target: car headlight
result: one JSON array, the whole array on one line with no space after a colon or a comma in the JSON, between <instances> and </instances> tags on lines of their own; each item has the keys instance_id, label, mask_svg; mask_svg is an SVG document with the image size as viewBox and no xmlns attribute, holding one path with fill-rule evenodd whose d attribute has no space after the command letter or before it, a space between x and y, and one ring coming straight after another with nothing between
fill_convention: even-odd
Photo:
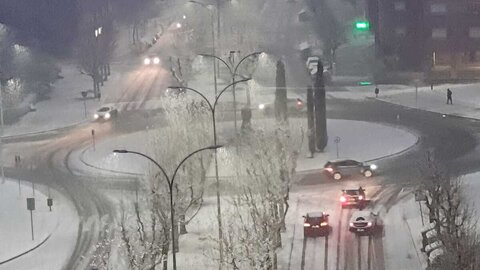
<instances>
[{"instance_id":1,"label":"car headlight","mask_svg":"<svg viewBox=\"0 0 480 270\"><path fill-rule=\"evenodd\" d=\"M111 114L110 113L106 113L104 116L105 119L109 119L111 116Z\"/></svg>"},{"instance_id":2,"label":"car headlight","mask_svg":"<svg viewBox=\"0 0 480 270\"><path fill-rule=\"evenodd\" d=\"M377 169L377 165L373 164L371 164L370 167L370 169L375 170Z\"/></svg>"},{"instance_id":3,"label":"car headlight","mask_svg":"<svg viewBox=\"0 0 480 270\"><path fill-rule=\"evenodd\" d=\"M98 119L99 117L99 115L95 113L94 115L94 119Z\"/></svg>"},{"instance_id":4,"label":"car headlight","mask_svg":"<svg viewBox=\"0 0 480 270\"><path fill-rule=\"evenodd\" d=\"M350 222L349 225L350 227L354 227L354 223L352 222Z\"/></svg>"},{"instance_id":5,"label":"car headlight","mask_svg":"<svg viewBox=\"0 0 480 270\"><path fill-rule=\"evenodd\" d=\"M153 60L153 64L159 64L160 62L160 61L159 57L155 57Z\"/></svg>"},{"instance_id":6,"label":"car headlight","mask_svg":"<svg viewBox=\"0 0 480 270\"><path fill-rule=\"evenodd\" d=\"M367 225L368 227L372 226L372 222L368 222Z\"/></svg>"},{"instance_id":7,"label":"car headlight","mask_svg":"<svg viewBox=\"0 0 480 270\"><path fill-rule=\"evenodd\" d=\"M265 104L259 104L258 108L261 110L263 110L265 108Z\"/></svg>"},{"instance_id":8,"label":"car headlight","mask_svg":"<svg viewBox=\"0 0 480 270\"><path fill-rule=\"evenodd\" d=\"M151 61L150 58L145 58L144 61L145 66L146 65L150 65Z\"/></svg>"}]
</instances>

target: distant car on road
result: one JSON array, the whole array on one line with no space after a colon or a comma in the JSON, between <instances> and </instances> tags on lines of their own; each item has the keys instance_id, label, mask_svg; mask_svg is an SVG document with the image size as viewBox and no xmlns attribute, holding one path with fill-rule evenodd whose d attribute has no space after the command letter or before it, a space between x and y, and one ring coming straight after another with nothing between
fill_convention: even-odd
<instances>
[{"instance_id":1,"label":"distant car on road","mask_svg":"<svg viewBox=\"0 0 480 270\"><path fill-rule=\"evenodd\" d=\"M332 177L336 180L341 180L344 176L351 175L360 174L366 177L371 177L377 168L376 164L367 164L357 161L349 159L338 160L328 161L324 166L324 172L328 175Z\"/></svg>"},{"instance_id":2,"label":"distant car on road","mask_svg":"<svg viewBox=\"0 0 480 270\"><path fill-rule=\"evenodd\" d=\"M369 234L373 233L378 230L380 226L380 222L378 216L378 214L376 214L370 211L355 211L357 212L353 212L349 225L349 231L357 233L365 233Z\"/></svg>"},{"instance_id":3,"label":"distant car on road","mask_svg":"<svg viewBox=\"0 0 480 270\"><path fill-rule=\"evenodd\" d=\"M183 88L167 88L165 91L165 95L171 97L177 97L181 95L186 93L187 90Z\"/></svg>"},{"instance_id":4,"label":"distant car on road","mask_svg":"<svg viewBox=\"0 0 480 270\"><path fill-rule=\"evenodd\" d=\"M149 55L151 56L146 56L143 61L144 65L148 66L149 65L159 65L160 63L160 59L159 57L154 55Z\"/></svg>"},{"instance_id":5,"label":"distant car on road","mask_svg":"<svg viewBox=\"0 0 480 270\"><path fill-rule=\"evenodd\" d=\"M341 201L342 208L344 208L348 206L354 206L360 208L360 209L364 207L367 201L366 200L365 190L361 187L357 188L351 188L342 190L342 194L340 198L340 203Z\"/></svg>"},{"instance_id":6,"label":"distant car on road","mask_svg":"<svg viewBox=\"0 0 480 270\"><path fill-rule=\"evenodd\" d=\"M306 110L306 105L304 101L300 98L287 98L287 109L289 113L297 113L302 112ZM269 115L273 114L275 109L275 107L274 103L261 103L258 105L258 109L264 112L264 114Z\"/></svg>"},{"instance_id":7,"label":"distant car on road","mask_svg":"<svg viewBox=\"0 0 480 270\"><path fill-rule=\"evenodd\" d=\"M324 212L311 212L303 216L304 220L304 237L326 236L329 235L331 228L328 219L329 215Z\"/></svg>"},{"instance_id":8,"label":"distant car on road","mask_svg":"<svg viewBox=\"0 0 480 270\"><path fill-rule=\"evenodd\" d=\"M113 117L117 116L118 112L119 111L115 108L111 106L106 106L99 108L94 114L94 116L93 116L95 120L108 120L112 118Z\"/></svg>"}]
</instances>

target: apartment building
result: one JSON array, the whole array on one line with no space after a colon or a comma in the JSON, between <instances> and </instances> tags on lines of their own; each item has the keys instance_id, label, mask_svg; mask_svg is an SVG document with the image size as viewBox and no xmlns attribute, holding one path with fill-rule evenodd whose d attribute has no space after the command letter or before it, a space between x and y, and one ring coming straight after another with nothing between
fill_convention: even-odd
<instances>
[{"instance_id":1,"label":"apartment building","mask_svg":"<svg viewBox=\"0 0 480 270\"><path fill-rule=\"evenodd\" d=\"M381 58L389 71L424 71L427 79L434 81L463 80L480 80L480 0L369 0L368 12L376 39L377 56Z\"/></svg>"}]
</instances>

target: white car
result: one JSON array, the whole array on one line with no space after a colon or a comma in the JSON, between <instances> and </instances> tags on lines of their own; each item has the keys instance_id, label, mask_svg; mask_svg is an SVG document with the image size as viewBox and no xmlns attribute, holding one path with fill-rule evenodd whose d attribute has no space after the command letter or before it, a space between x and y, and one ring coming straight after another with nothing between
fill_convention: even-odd
<instances>
[{"instance_id":1,"label":"white car","mask_svg":"<svg viewBox=\"0 0 480 270\"><path fill-rule=\"evenodd\" d=\"M104 106L97 110L94 114L94 120L108 120L117 115L118 111L114 108L110 106Z\"/></svg>"},{"instance_id":2,"label":"white car","mask_svg":"<svg viewBox=\"0 0 480 270\"><path fill-rule=\"evenodd\" d=\"M353 212L349 225L349 229L351 232L360 233L374 233L379 228L380 224L379 217L378 219L378 214L376 214L370 211L355 211L357 212Z\"/></svg>"},{"instance_id":3,"label":"white car","mask_svg":"<svg viewBox=\"0 0 480 270\"><path fill-rule=\"evenodd\" d=\"M143 64L146 65L159 65L160 63L160 58L157 56L146 56L143 61Z\"/></svg>"}]
</instances>

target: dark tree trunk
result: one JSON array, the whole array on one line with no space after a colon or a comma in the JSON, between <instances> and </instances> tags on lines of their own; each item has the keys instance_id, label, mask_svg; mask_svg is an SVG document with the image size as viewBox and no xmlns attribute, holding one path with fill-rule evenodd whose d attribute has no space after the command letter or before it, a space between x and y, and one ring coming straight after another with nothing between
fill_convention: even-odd
<instances>
[{"instance_id":1,"label":"dark tree trunk","mask_svg":"<svg viewBox=\"0 0 480 270\"><path fill-rule=\"evenodd\" d=\"M316 147L315 149L315 130L314 109L314 103L313 90L311 86L309 86L307 90L307 113L308 135L308 142L309 150L311 154L311 158L312 156L313 158Z\"/></svg>"},{"instance_id":2,"label":"dark tree trunk","mask_svg":"<svg viewBox=\"0 0 480 270\"><path fill-rule=\"evenodd\" d=\"M277 121L282 122L287 121L287 91L286 87L285 68L284 63L278 59L276 69L276 83L275 106L275 114Z\"/></svg>"},{"instance_id":3,"label":"dark tree trunk","mask_svg":"<svg viewBox=\"0 0 480 270\"><path fill-rule=\"evenodd\" d=\"M321 61L319 61L317 71L315 78L314 88L315 94L314 92L315 106L315 128L316 142L316 146L319 151L323 152L323 151L327 144L328 139L326 127L326 111L325 92L325 88L323 78L323 65Z\"/></svg>"},{"instance_id":4,"label":"dark tree trunk","mask_svg":"<svg viewBox=\"0 0 480 270\"><path fill-rule=\"evenodd\" d=\"M174 244L175 248L174 252L178 253L177 252L179 251L179 243L178 245L179 241L178 242L179 234L179 228L177 220L174 224L174 228L175 238Z\"/></svg>"},{"instance_id":5,"label":"dark tree trunk","mask_svg":"<svg viewBox=\"0 0 480 270\"><path fill-rule=\"evenodd\" d=\"M185 221L185 214L181 214L180 216L179 214L179 223L180 231L180 235L187 234L186 226Z\"/></svg>"}]
</instances>

